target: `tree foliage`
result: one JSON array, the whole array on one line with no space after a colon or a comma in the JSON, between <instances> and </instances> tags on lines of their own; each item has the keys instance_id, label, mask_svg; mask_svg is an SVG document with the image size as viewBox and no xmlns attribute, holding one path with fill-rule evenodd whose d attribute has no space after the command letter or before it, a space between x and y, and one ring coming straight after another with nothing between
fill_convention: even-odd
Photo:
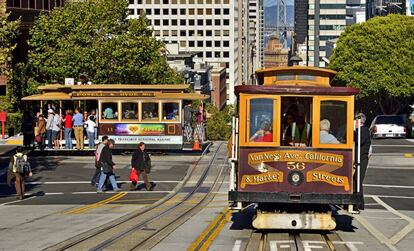
<instances>
[{"instance_id":1,"label":"tree foliage","mask_svg":"<svg viewBox=\"0 0 414 251\"><path fill-rule=\"evenodd\" d=\"M390 15L383 17L379 17L373 18L363 23L353 25L347 28L340 36L329 65L330 68L338 71L336 79L339 84L360 88L359 102L365 109L369 109L363 104L370 104L379 107L381 112L385 114L394 114L398 113L411 102L414 91L414 18L401 15Z\"/></svg>"},{"instance_id":2,"label":"tree foliage","mask_svg":"<svg viewBox=\"0 0 414 251\"><path fill-rule=\"evenodd\" d=\"M231 119L234 112L234 106L226 105L224 109L221 111L216 107L212 104L206 106L206 111L212 116L207 119L207 138L210 140L228 140L231 135Z\"/></svg>"},{"instance_id":3,"label":"tree foliage","mask_svg":"<svg viewBox=\"0 0 414 251\"><path fill-rule=\"evenodd\" d=\"M69 2L62 8L55 9L48 14L44 14L39 17L31 31L29 58L26 71L30 72L31 78L29 88L29 93L39 83L49 82L53 80L63 81L65 77L72 77L76 79L84 72L94 84L163 84L180 83L182 79L174 70L170 68L161 52L164 45L161 41L157 41L152 35L148 20L144 17L137 19L127 19L127 0L88 0L80 2Z\"/></svg>"},{"instance_id":4,"label":"tree foliage","mask_svg":"<svg viewBox=\"0 0 414 251\"><path fill-rule=\"evenodd\" d=\"M20 26L20 20L14 21L8 21L8 14L0 14L0 75L5 76L7 80L10 80L13 74L12 62L13 56L13 52L16 47L15 40L18 36L20 34L19 30ZM8 95L0 99L0 110L4 111L8 111L11 109L10 100L13 95ZM11 93L8 89L7 93L9 94Z\"/></svg>"}]
</instances>

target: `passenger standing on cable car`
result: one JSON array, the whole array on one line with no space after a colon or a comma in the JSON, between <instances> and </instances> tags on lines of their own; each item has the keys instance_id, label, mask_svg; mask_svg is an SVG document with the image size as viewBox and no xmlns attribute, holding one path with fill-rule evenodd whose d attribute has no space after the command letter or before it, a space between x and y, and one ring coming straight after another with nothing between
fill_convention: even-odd
<instances>
[{"instance_id":1,"label":"passenger standing on cable car","mask_svg":"<svg viewBox=\"0 0 414 251\"><path fill-rule=\"evenodd\" d=\"M192 139L192 131L193 133L192 126L192 114L196 112L196 110L192 108L192 103L188 103L184 108L184 130L185 140L186 142L190 142Z\"/></svg>"},{"instance_id":2,"label":"passenger standing on cable car","mask_svg":"<svg viewBox=\"0 0 414 251\"><path fill-rule=\"evenodd\" d=\"M48 143L48 145L47 145L49 149L52 149L53 135L53 125L54 111L52 109L48 109L48 115L46 125L46 131Z\"/></svg>"},{"instance_id":3,"label":"passenger standing on cable car","mask_svg":"<svg viewBox=\"0 0 414 251\"><path fill-rule=\"evenodd\" d=\"M371 142L369 128L364 125L366 121L366 117L363 113L359 113L356 117L355 124L355 130L354 134L355 144L355 161L359 160L358 159L358 149L359 145L358 138L358 128L361 127L360 154L360 193L363 194L363 183L367 169L368 165L369 158L371 154ZM364 210L364 202L356 209ZM354 181L354 185L355 191L357 186L357 180L355 177ZM358 125L358 119L360 119L361 125Z\"/></svg>"},{"instance_id":4,"label":"passenger standing on cable car","mask_svg":"<svg viewBox=\"0 0 414 251\"><path fill-rule=\"evenodd\" d=\"M66 110L66 114L62 119L63 124L64 122L64 126L65 144L65 148L67 149L71 149L73 148L72 141L72 123L73 125L72 116L72 111L70 110Z\"/></svg>"},{"instance_id":5,"label":"passenger standing on cable car","mask_svg":"<svg viewBox=\"0 0 414 251\"><path fill-rule=\"evenodd\" d=\"M84 146L83 126L83 119L82 115L79 110L79 108L76 108L75 110L75 114L72 119L73 121L74 132L76 141L76 149L79 150L83 150Z\"/></svg>"}]
</instances>

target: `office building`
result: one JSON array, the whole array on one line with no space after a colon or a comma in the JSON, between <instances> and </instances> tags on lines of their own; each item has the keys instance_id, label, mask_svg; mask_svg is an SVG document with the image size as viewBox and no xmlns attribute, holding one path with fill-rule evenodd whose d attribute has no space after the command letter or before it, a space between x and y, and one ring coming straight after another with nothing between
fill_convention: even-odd
<instances>
[{"instance_id":1,"label":"office building","mask_svg":"<svg viewBox=\"0 0 414 251\"><path fill-rule=\"evenodd\" d=\"M407 2L411 2L412 5L414 5L414 1L412 0L367 0L367 6L366 13L367 19L377 16L384 16L389 14L393 14L410 15L411 11L410 10L410 4ZM413 11L414 13L414 8Z\"/></svg>"},{"instance_id":2,"label":"office building","mask_svg":"<svg viewBox=\"0 0 414 251\"><path fill-rule=\"evenodd\" d=\"M137 18L144 13L151 23L156 38L162 40L168 44L179 44L180 51L185 52L195 52L201 61L209 63L220 63L226 67L227 99L229 103L234 103L235 99L234 92L234 85L238 83L241 69L239 60L241 60L239 50L240 42L239 17L238 9L240 5L238 1L222 0L129 0L129 18Z\"/></svg>"},{"instance_id":3,"label":"office building","mask_svg":"<svg viewBox=\"0 0 414 251\"><path fill-rule=\"evenodd\" d=\"M259 69L263 68L264 54L264 13L263 0L249 0L247 8L248 8L249 32L249 53L250 61L249 70L250 84L253 84L254 82L255 71Z\"/></svg>"},{"instance_id":4,"label":"office building","mask_svg":"<svg viewBox=\"0 0 414 251\"><path fill-rule=\"evenodd\" d=\"M282 44L279 39L276 35L272 35L274 36L271 36L267 45L265 49L264 50L264 68L271 68L275 67L286 66L288 65L288 61L289 49L283 48L283 44Z\"/></svg>"}]
</instances>

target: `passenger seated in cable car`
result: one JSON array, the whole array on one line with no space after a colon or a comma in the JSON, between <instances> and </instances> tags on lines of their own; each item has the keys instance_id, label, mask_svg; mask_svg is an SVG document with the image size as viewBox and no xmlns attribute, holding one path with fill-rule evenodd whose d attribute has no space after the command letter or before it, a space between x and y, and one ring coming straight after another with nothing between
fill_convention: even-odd
<instances>
[{"instance_id":1,"label":"passenger seated in cable car","mask_svg":"<svg viewBox=\"0 0 414 251\"><path fill-rule=\"evenodd\" d=\"M309 146L311 127L309 123L306 123L304 118L302 117L296 117L296 122L292 124L292 137L293 141L289 143L289 145L297 147L304 147Z\"/></svg>"},{"instance_id":2,"label":"passenger seated in cable car","mask_svg":"<svg viewBox=\"0 0 414 251\"><path fill-rule=\"evenodd\" d=\"M273 140L273 135L271 131L272 126L271 125L270 121L266 120L262 120L260 124L260 128L250 139L250 141L257 142L272 142Z\"/></svg>"},{"instance_id":3,"label":"passenger seated in cable car","mask_svg":"<svg viewBox=\"0 0 414 251\"><path fill-rule=\"evenodd\" d=\"M287 146L289 146L289 143L293 141L292 133L292 129L294 121L294 114L290 112L289 112L285 115L284 120L284 122L282 138L282 145Z\"/></svg>"},{"instance_id":4,"label":"passenger seated in cable car","mask_svg":"<svg viewBox=\"0 0 414 251\"><path fill-rule=\"evenodd\" d=\"M320 120L320 143L323 144L339 144L342 143L338 141L334 135L330 134L330 124L329 120L325 119L324 118L321 122Z\"/></svg>"},{"instance_id":5,"label":"passenger seated in cable car","mask_svg":"<svg viewBox=\"0 0 414 251\"><path fill-rule=\"evenodd\" d=\"M115 116L111 107L107 107L104 111L103 115L105 119L114 119L115 117Z\"/></svg>"}]
</instances>

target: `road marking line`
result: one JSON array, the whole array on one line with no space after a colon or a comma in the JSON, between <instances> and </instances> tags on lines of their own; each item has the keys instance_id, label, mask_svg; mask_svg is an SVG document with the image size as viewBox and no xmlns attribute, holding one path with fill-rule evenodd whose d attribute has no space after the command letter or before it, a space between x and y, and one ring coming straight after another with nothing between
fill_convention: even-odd
<instances>
[{"instance_id":1,"label":"road marking line","mask_svg":"<svg viewBox=\"0 0 414 251\"><path fill-rule=\"evenodd\" d=\"M379 198L376 196L372 197L372 198L394 215L396 215L407 221L408 221L409 224L393 236L390 239L391 243L395 245L396 244L400 241L408 234L414 229L414 219L406 215L399 212L392 207L387 204Z\"/></svg>"},{"instance_id":2,"label":"road marking line","mask_svg":"<svg viewBox=\"0 0 414 251\"><path fill-rule=\"evenodd\" d=\"M389 185L373 184L365 184L362 186L371 187L375 187L392 188L397 188L410 189L414 189L414 186L409 186L393 185Z\"/></svg>"},{"instance_id":3,"label":"road marking line","mask_svg":"<svg viewBox=\"0 0 414 251\"><path fill-rule=\"evenodd\" d=\"M378 240L382 243L386 245L390 250L394 251L398 251L397 247L395 247L387 237L373 226L366 220L361 216L359 215L354 215L354 218L362 225Z\"/></svg>"},{"instance_id":4,"label":"road marking line","mask_svg":"<svg viewBox=\"0 0 414 251\"><path fill-rule=\"evenodd\" d=\"M230 218L232 212L231 211L228 207L225 207L210 224L190 246L187 250L188 251L201 250L207 250L212 243L213 241L224 226L229 218ZM205 241L205 239L210 233L210 235ZM197 248L201 245L199 249Z\"/></svg>"},{"instance_id":5,"label":"road marking line","mask_svg":"<svg viewBox=\"0 0 414 251\"><path fill-rule=\"evenodd\" d=\"M93 204L89 205L76 209L64 212L64 214L68 215L73 214L81 214L87 211L92 209L97 208L104 205L117 200L123 197L128 193L124 192L120 192L122 193L118 193L111 197Z\"/></svg>"},{"instance_id":6,"label":"road marking line","mask_svg":"<svg viewBox=\"0 0 414 251\"><path fill-rule=\"evenodd\" d=\"M239 251L241 249L241 245L242 241L240 240L236 240L232 249L232 251Z\"/></svg>"},{"instance_id":7,"label":"road marking line","mask_svg":"<svg viewBox=\"0 0 414 251\"><path fill-rule=\"evenodd\" d=\"M27 198L23 200L15 200L1 204L0 205L1 206L13 204L20 202L26 201L32 199L36 197L30 197L28 198Z\"/></svg>"},{"instance_id":8,"label":"road marking line","mask_svg":"<svg viewBox=\"0 0 414 251\"><path fill-rule=\"evenodd\" d=\"M364 197L368 197L373 198L374 196L379 197L386 198L390 198L405 199L414 199L414 197L406 196L399 196L383 195L377 195L365 194Z\"/></svg>"},{"instance_id":9,"label":"road marking line","mask_svg":"<svg viewBox=\"0 0 414 251\"><path fill-rule=\"evenodd\" d=\"M406 158L413 158L413 155L409 153L405 153L404 156Z\"/></svg>"},{"instance_id":10,"label":"road marking line","mask_svg":"<svg viewBox=\"0 0 414 251\"><path fill-rule=\"evenodd\" d=\"M132 193L130 194L139 193L137 194L142 193L171 193L174 191L124 191L124 193ZM88 191L84 192L73 192L70 194L95 194L98 192L94 191ZM105 191L105 193L115 193L112 191Z\"/></svg>"},{"instance_id":11,"label":"road marking line","mask_svg":"<svg viewBox=\"0 0 414 251\"><path fill-rule=\"evenodd\" d=\"M92 182L88 181L51 181L49 182L25 182L25 184L32 185L43 185L60 184L89 184ZM154 181L152 182L159 183L178 183L182 181ZM124 181L116 181L119 183L129 183L131 182L126 180ZM144 183L143 181L139 181L138 184L142 184ZM7 183L0 183L0 185L7 185Z\"/></svg>"},{"instance_id":12,"label":"road marking line","mask_svg":"<svg viewBox=\"0 0 414 251\"><path fill-rule=\"evenodd\" d=\"M410 148L414 147L414 145L372 145L372 147L405 147Z\"/></svg>"}]
</instances>

